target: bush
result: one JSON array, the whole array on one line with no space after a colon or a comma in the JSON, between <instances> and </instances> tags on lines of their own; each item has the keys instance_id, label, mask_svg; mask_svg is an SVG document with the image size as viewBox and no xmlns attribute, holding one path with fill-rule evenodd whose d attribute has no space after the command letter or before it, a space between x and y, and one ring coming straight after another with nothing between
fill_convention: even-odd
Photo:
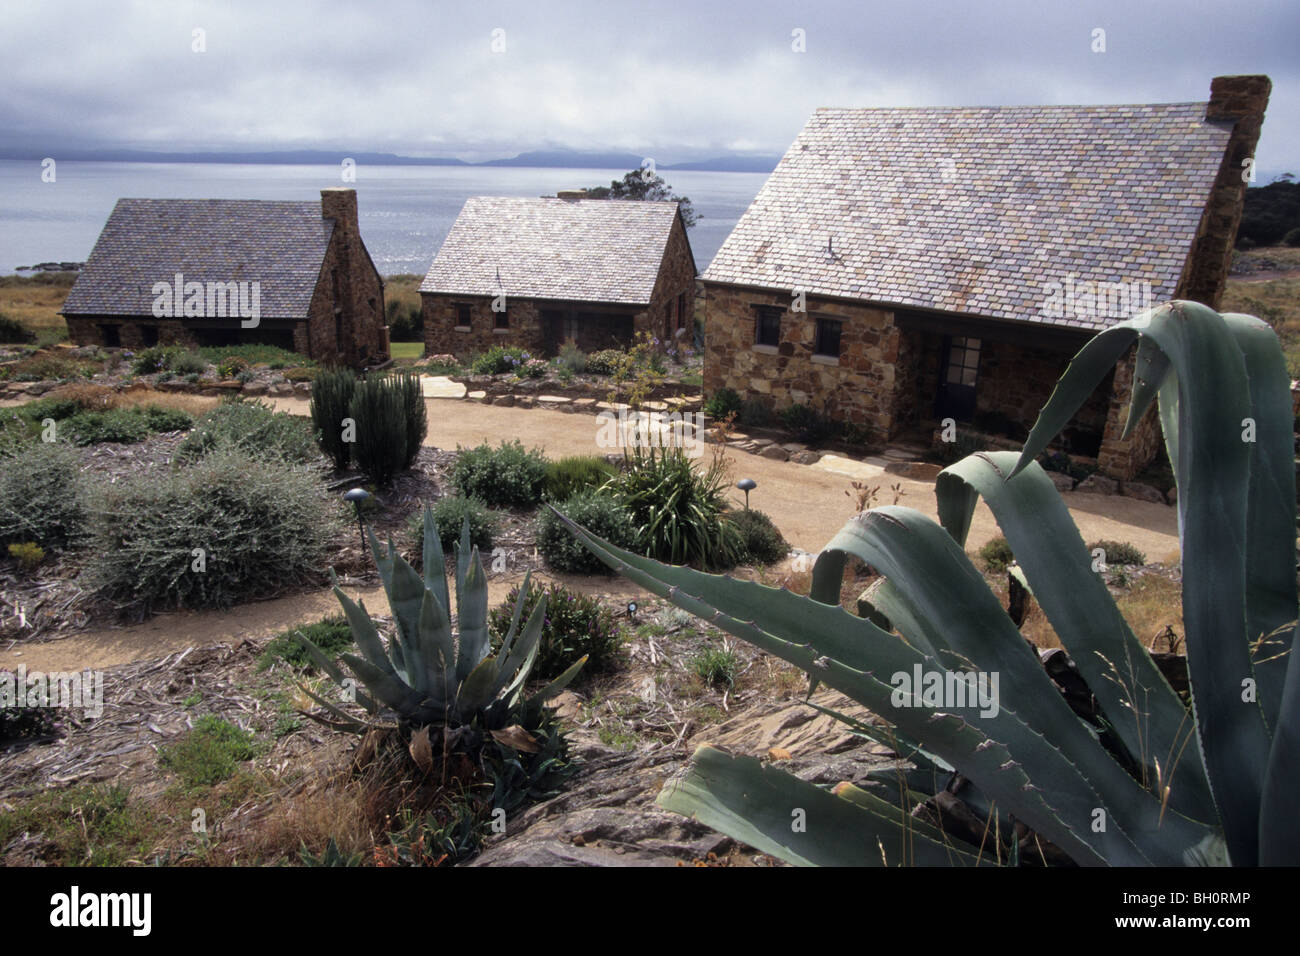
<instances>
[{"instance_id":1,"label":"bush","mask_svg":"<svg viewBox=\"0 0 1300 956\"><path fill-rule=\"evenodd\" d=\"M1098 540L1088 545L1088 551L1093 552L1099 549L1104 551L1106 564L1117 566L1142 566L1146 564L1146 555L1130 543L1111 540Z\"/></svg>"},{"instance_id":2,"label":"bush","mask_svg":"<svg viewBox=\"0 0 1300 956\"><path fill-rule=\"evenodd\" d=\"M638 543L637 529L632 520L613 498L589 490L572 496L556 506L560 512L595 535L621 548L636 551ZM611 570L585 547L579 541L550 508L543 508L540 513L536 543L538 550L550 568L560 572L587 574L612 574Z\"/></svg>"},{"instance_id":3,"label":"bush","mask_svg":"<svg viewBox=\"0 0 1300 956\"><path fill-rule=\"evenodd\" d=\"M739 413L739 420L742 425L749 427L761 428L770 425L773 415L771 408L766 402L760 399L750 398L741 402Z\"/></svg>"},{"instance_id":4,"label":"bush","mask_svg":"<svg viewBox=\"0 0 1300 956\"><path fill-rule=\"evenodd\" d=\"M739 666L739 658L736 652L728 648L720 649L709 648L692 657L688 662L689 669L710 686L734 686Z\"/></svg>"},{"instance_id":5,"label":"bush","mask_svg":"<svg viewBox=\"0 0 1300 956\"><path fill-rule=\"evenodd\" d=\"M1003 573L1015 559L1009 544L1004 537L995 537L980 548L978 555L987 570L992 573Z\"/></svg>"},{"instance_id":6,"label":"bush","mask_svg":"<svg viewBox=\"0 0 1300 956\"><path fill-rule=\"evenodd\" d=\"M220 360L216 366L218 373L222 379L234 378L251 367L247 359L237 355L228 355Z\"/></svg>"},{"instance_id":7,"label":"bush","mask_svg":"<svg viewBox=\"0 0 1300 956\"><path fill-rule=\"evenodd\" d=\"M78 457L74 449L62 443L34 442L0 456L0 544L34 542L46 549L65 546L80 539L86 519Z\"/></svg>"},{"instance_id":8,"label":"bush","mask_svg":"<svg viewBox=\"0 0 1300 956\"><path fill-rule=\"evenodd\" d=\"M34 542L10 543L7 548L9 555L18 563L21 570L30 571L43 562L46 556L46 551Z\"/></svg>"},{"instance_id":9,"label":"bush","mask_svg":"<svg viewBox=\"0 0 1300 956\"><path fill-rule=\"evenodd\" d=\"M462 496L477 498L493 507L534 507L541 499L548 475L547 460L539 449L525 450L522 444L517 440L503 441L495 450L486 443L471 449L458 448L458 455L451 469L452 483Z\"/></svg>"},{"instance_id":10,"label":"bush","mask_svg":"<svg viewBox=\"0 0 1300 956\"><path fill-rule=\"evenodd\" d=\"M545 589L530 581L525 599L521 621L526 622L544 593L547 599L543 630L531 676L545 680L556 678L585 654L588 659L580 674L586 675L608 669L615 660L622 641L622 634L611 611L593 597L572 592L560 583ZM499 646L509 627L521 589L517 585L489 615L489 626L494 645Z\"/></svg>"},{"instance_id":11,"label":"bush","mask_svg":"<svg viewBox=\"0 0 1300 956\"><path fill-rule=\"evenodd\" d=\"M241 398L223 402L199 419L193 430L177 447L176 458L182 462L192 462L209 454L220 446L235 445L253 457L276 458L296 463L314 462L319 456L314 442L310 423L299 417L277 411L262 401L249 401Z\"/></svg>"},{"instance_id":12,"label":"bush","mask_svg":"<svg viewBox=\"0 0 1300 956\"><path fill-rule=\"evenodd\" d=\"M350 416L350 406L357 380L354 372L347 368L332 368L320 372L313 381L309 409L315 431L316 439L321 451L332 460L336 469L343 470L349 466L352 452L351 443L344 441L344 420Z\"/></svg>"},{"instance_id":13,"label":"bush","mask_svg":"<svg viewBox=\"0 0 1300 956\"><path fill-rule=\"evenodd\" d=\"M588 359L585 353L580 350L574 342L570 341L563 344L560 349L556 361L557 366L573 374L579 374L586 371Z\"/></svg>"},{"instance_id":14,"label":"bush","mask_svg":"<svg viewBox=\"0 0 1300 956\"><path fill-rule=\"evenodd\" d=\"M159 764L177 774L187 788L211 786L228 779L235 774L239 763L252 759L257 751L253 734L212 714L199 717L193 728L174 742L163 747L159 752Z\"/></svg>"},{"instance_id":15,"label":"bush","mask_svg":"<svg viewBox=\"0 0 1300 956\"><path fill-rule=\"evenodd\" d=\"M227 358L238 356L253 365L261 364L282 363L282 367L307 367L316 366L316 362L306 356L273 345L250 343L249 344L199 347L196 352L209 363L217 365Z\"/></svg>"},{"instance_id":16,"label":"bush","mask_svg":"<svg viewBox=\"0 0 1300 956\"><path fill-rule=\"evenodd\" d=\"M297 668L312 668L312 662L304 647L290 636L296 632L304 635L327 655L334 659L340 653L352 647L354 643L350 626L342 614L328 616L317 622L282 632L269 642L263 652L261 659L263 666L269 666L275 659L281 659Z\"/></svg>"},{"instance_id":17,"label":"bush","mask_svg":"<svg viewBox=\"0 0 1300 956\"><path fill-rule=\"evenodd\" d=\"M619 349L605 349L588 355L586 361L586 372L594 374L611 375L620 368L623 362L625 353Z\"/></svg>"},{"instance_id":18,"label":"bush","mask_svg":"<svg viewBox=\"0 0 1300 956\"><path fill-rule=\"evenodd\" d=\"M169 354L167 369L178 375L184 376L193 375L201 375L207 370L208 362L195 352L181 348Z\"/></svg>"},{"instance_id":19,"label":"bush","mask_svg":"<svg viewBox=\"0 0 1300 956\"><path fill-rule=\"evenodd\" d=\"M795 436L799 441L811 443L827 438L833 431L832 425L815 410L805 404L794 404L781 410L778 416L783 428Z\"/></svg>"},{"instance_id":20,"label":"bush","mask_svg":"<svg viewBox=\"0 0 1300 956\"><path fill-rule=\"evenodd\" d=\"M307 367L295 367L285 369L281 372L282 376L285 380L293 383L308 382L314 382L317 376L322 373L320 369Z\"/></svg>"},{"instance_id":21,"label":"bush","mask_svg":"<svg viewBox=\"0 0 1300 956\"><path fill-rule=\"evenodd\" d=\"M194 423L194 417L185 410L158 405L148 405L140 408L140 412L143 416L149 429L154 432L171 432L191 429Z\"/></svg>"},{"instance_id":22,"label":"bush","mask_svg":"<svg viewBox=\"0 0 1300 956\"><path fill-rule=\"evenodd\" d=\"M7 315L0 314L0 343L9 344L24 344L34 342L36 338L35 334L19 321Z\"/></svg>"},{"instance_id":23,"label":"bush","mask_svg":"<svg viewBox=\"0 0 1300 956\"><path fill-rule=\"evenodd\" d=\"M88 360L42 352L37 352L18 360L0 365L0 380L21 381L71 380L92 377L100 367L98 363Z\"/></svg>"},{"instance_id":24,"label":"bush","mask_svg":"<svg viewBox=\"0 0 1300 956\"><path fill-rule=\"evenodd\" d=\"M606 490L630 516L638 534L638 551L665 563L697 565L706 569L720 570L734 567L741 556L741 540L736 527L722 516L728 507L727 492L729 488L723 460L717 460L703 473L697 472L681 447L657 448L636 446L628 456L625 469L612 478Z\"/></svg>"},{"instance_id":25,"label":"bush","mask_svg":"<svg viewBox=\"0 0 1300 956\"><path fill-rule=\"evenodd\" d=\"M709 396L704 405L704 411L711 418L715 420L724 419L733 412L739 414L741 407L741 399L738 393L731 388L723 387Z\"/></svg>"},{"instance_id":26,"label":"bush","mask_svg":"<svg viewBox=\"0 0 1300 956\"><path fill-rule=\"evenodd\" d=\"M488 375L510 373L515 372L532 357L525 349L518 347L493 346L485 352L472 358L470 367L473 374Z\"/></svg>"},{"instance_id":27,"label":"bush","mask_svg":"<svg viewBox=\"0 0 1300 956\"><path fill-rule=\"evenodd\" d=\"M477 499L446 496L437 501L432 507L435 524L439 531L439 539L445 555L451 555L454 543L459 542L465 518L469 517L471 545L477 547L481 553L487 553L492 547L500 516ZM423 516L422 511L412 516L407 527L409 543L413 554L413 566L419 568L422 564Z\"/></svg>"},{"instance_id":28,"label":"bush","mask_svg":"<svg viewBox=\"0 0 1300 956\"><path fill-rule=\"evenodd\" d=\"M548 462L545 490L545 497L551 501L564 501L581 492L600 487L618 470L605 459L597 456L569 456L555 461Z\"/></svg>"},{"instance_id":29,"label":"bush","mask_svg":"<svg viewBox=\"0 0 1300 956\"><path fill-rule=\"evenodd\" d=\"M741 538L743 552L739 562L754 565L772 564L785 558L790 553L790 545L767 515L760 511L747 508L728 513L726 517L736 528Z\"/></svg>"},{"instance_id":30,"label":"bush","mask_svg":"<svg viewBox=\"0 0 1300 956\"><path fill-rule=\"evenodd\" d=\"M60 431L65 431L73 443L82 446L101 443L138 443L148 437L151 431L143 410L122 408L105 411L85 411L79 412L66 419Z\"/></svg>"},{"instance_id":31,"label":"bush","mask_svg":"<svg viewBox=\"0 0 1300 956\"><path fill-rule=\"evenodd\" d=\"M135 353L131 366L132 370L135 374L142 375L157 373L166 369L166 350L160 346L152 346Z\"/></svg>"},{"instance_id":32,"label":"bush","mask_svg":"<svg viewBox=\"0 0 1300 956\"><path fill-rule=\"evenodd\" d=\"M221 443L194 465L175 471L148 471L99 488L92 505L90 562L86 571L87 583L103 597L131 610L225 607L276 592L286 586L318 581L332 539L343 531L343 513L338 501L323 496L318 469L255 455L233 443Z\"/></svg>"},{"instance_id":33,"label":"bush","mask_svg":"<svg viewBox=\"0 0 1300 956\"><path fill-rule=\"evenodd\" d=\"M410 374L369 376L357 382L349 404L349 415L355 422L356 439L353 445L353 456L359 469L376 484L387 485L397 472L410 467L419 453L420 445L427 431L426 409L418 377Z\"/></svg>"},{"instance_id":34,"label":"bush","mask_svg":"<svg viewBox=\"0 0 1300 956\"><path fill-rule=\"evenodd\" d=\"M1300 247L1300 227L1289 230L1282 239L1283 244L1289 247Z\"/></svg>"},{"instance_id":35,"label":"bush","mask_svg":"<svg viewBox=\"0 0 1300 956\"><path fill-rule=\"evenodd\" d=\"M208 363L200 354L179 346L152 346L137 352L132 362L132 370L137 374L172 373L178 375L201 374L207 370ZM218 364L218 369L224 379L232 377L240 370L249 366L244 359L222 359ZM231 361L238 363L237 367L228 366Z\"/></svg>"}]
</instances>

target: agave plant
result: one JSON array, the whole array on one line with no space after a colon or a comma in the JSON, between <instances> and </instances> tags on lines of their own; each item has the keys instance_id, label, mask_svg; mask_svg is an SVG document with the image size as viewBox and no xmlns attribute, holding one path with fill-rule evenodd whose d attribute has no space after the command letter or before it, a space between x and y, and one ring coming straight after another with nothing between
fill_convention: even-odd
<instances>
[{"instance_id":1,"label":"agave plant","mask_svg":"<svg viewBox=\"0 0 1300 956\"><path fill-rule=\"evenodd\" d=\"M453 728L474 724L484 730L501 729L522 706L527 709L552 698L571 682L586 661L585 656L526 701L522 695L537 654L545 618L544 596L520 630L527 579L500 648L493 654L489 635L487 579L477 547L471 547L468 519L463 523L460 541L455 545L457 632L453 634L444 555L431 509L426 505L422 543L423 575L415 571L389 540L384 552L371 530L368 538L397 626L386 646L364 605L351 601L335 583L334 593L342 605L361 655L345 654L341 657L367 690L356 690L356 700L370 715L378 715L382 707L396 714L400 724L414 729L433 724ZM342 670L307 637L294 634L317 666L342 685L345 679ZM367 726L333 702L305 689L315 701L350 727L359 729Z\"/></svg>"},{"instance_id":2,"label":"agave plant","mask_svg":"<svg viewBox=\"0 0 1300 956\"><path fill-rule=\"evenodd\" d=\"M798 864L974 864L1018 861L1015 840L1004 857L998 834L1025 827L1079 865L1300 864L1300 824L1288 802L1300 781L1300 666L1288 666L1297 613L1295 480L1289 379L1275 335L1254 317L1218 313L1195 303L1174 301L1101 332L1075 356L1019 453L977 453L944 470L936 484L940 525L908 507L880 507L849 521L818 558L810 597L650 561L573 530L605 562L654 593L791 663L891 722L890 728L855 723L858 732L890 743L912 768L878 773L870 784L824 790L752 759L701 746L683 776L664 787L658 802L764 851ZM1135 340L1138 352L1128 431L1156 400L1176 480L1191 708L1175 694L1118 611L1055 487L1034 460ZM1073 711L962 549L978 497L989 503L1034 594L1096 699L1098 719L1089 723ZM871 596L874 622L837 607L845 559L852 553L884 576ZM999 676L999 700L928 700L899 675L932 675L950 689L970 688L971 672ZM936 812L924 819L910 813L921 800Z\"/></svg>"}]
</instances>

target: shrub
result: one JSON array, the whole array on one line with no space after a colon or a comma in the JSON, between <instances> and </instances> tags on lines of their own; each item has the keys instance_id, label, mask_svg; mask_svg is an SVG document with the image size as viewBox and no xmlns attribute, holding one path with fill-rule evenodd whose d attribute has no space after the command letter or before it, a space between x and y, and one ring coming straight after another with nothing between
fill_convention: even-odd
<instances>
[{"instance_id":1,"label":"shrub","mask_svg":"<svg viewBox=\"0 0 1300 956\"><path fill-rule=\"evenodd\" d=\"M81 537L86 518L77 452L65 444L35 442L0 456L0 543L33 542L46 548L67 546Z\"/></svg>"},{"instance_id":2,"label":"shrub","mask_svg":"<svg viewBox=\"0 0 1300 956\"><path fill-rule=\"evenodd\" d=\"M349 416L355 421L356 437L352 451L357 465L375 484L386 485L397 472L410 467L419 452L420 445L427 431L427 414L418 377L407 373L394 375L375 375L357 381L349 405Z\"/></svg>"},{"instance_id":3,"label":"shrub","mask_svg":"<svg viewBox=\"0 0 1300 956\"><path fill-rule=\"evenodd\" d=\"M741 538L743 552L739 562L753 565L772 564L785 558L791 549L789 544L768 516L760 511L747 508L728 513L726 517L736 528Z\"/></svg>"},{"instance_id":4,"label":"shrub","mask_svg":"<svg viewBox=\"0 0 1300 956\"><path fill-rule=\"evenodd\" d=\"M1004 537L995 537L980 548L978 554L986 569L992 573L1003 573L1015 559L1008 542Z\"/></svg>"},{"instance_id":5,"label":"shrub","mask_svg":"<svg viewBox=\"0 0 1300 956\"><path fill-rule=\"evenodd\" d=\"M494 507L534 507L541 499L547 479L547 460L539 449L526 450L518 439L503 442L495 449L486 443L470 449L458 448L458 455L452 467L451 475L452 483L462 496L477 498Z\"/></svg>"},{"instance_id":6,"label":"shrub","mask_svg":"<svg viewBox=\"0 0 1300 956\"><path fill-rule=\"evenodd\" d=\"M186 430L192 427L194 423L194 417L184 410L160 405L145 405L140 410L148 426L152 432L170 432Z\"/></svg>"},{"instance_id":7,"label":"shrub","mask_svg":"<svg viewBox=\"0 0 1300 956\"><path fill-rule=\"evenodd\" d=\"M264 666L269 666L275 659L280 659L297 668L311 668L312 662L304 647L292 637L292 633L301 633L331 658L336 658L339 653L352 647L354 643L349 625L344 615L336 614L324 618L314 623L284 631L271 640L264 649L261 659Z\"/></svg>"},{"instance_id":8,"label":"shrub","mask_svg":"<svg viewBox=\"0 0 1300 956\"><path fill-rule=\"evenodd\" d=\"M11 344L22 344L34 342L36 338L35 334L19 321L7 315L0 314L0 343Z\"/></svg>"},{"instance_id":9,"label":"shrub","mask_svg":"<svg viewBox=\"0 0 1300 956\"><path fill-rule=\"evenodd\" d=\"M781 410L778 416L784 429L797 437L800 442L816 442L829 436L833 431L832 424L811 407L803 404L793 404Z\"/></svg>"},{"instance_id":10,"label":"shrub","mask_svg":"<svg viewBox=\"0 0 1300 956\"><path fill-rule=\"evenodd\" d=\"M713 420L720 420L726 418L728 414L735 412L739 414L742 405L740 395L734 390L727 387L722 387L709 396L704 405L704 410Z\"/></svg>"},{"instance_id":11,"label":"shrub","mask_svg":"<svg viewBox=\"0 0 1300 956\"><path fill-rule=\"evenodd\" d=\"M585 353L580 350L574 342L570 341L562 344L555 363L562 369L566 369L573 374L580 374L587 370L588 359Z\"/></svg>"},{"instance_id":12,"label":"shrub","mask_svg":"<svg viewBox=\"0 0 1300 956\"><path fill-rule=\"evenodd\" d=\"M9 554L19 565L22 571L31 571L45 559L46 551L34 542L10 543L7 548Z\"/></svg>"},{"instance_id":13,"label":"shrub","mask_svg":"<svg viewBox=\"0 0 1300 956\"><path fill-rule=\"evenodd\" d=\"M1100 549L1104 552L1106 565L1125 566L1142 566L1146 564L1146 555L1130 543L1111 540L1098 540L1088 545L1088 551L1093 552Z\"/></svg>"},{"instance_id":14,"label":"shrub","mask_svg":"<svg viewBox=\"0 0 1300 956\"><path fill-rule=\"evenodd\" d=\"M88 360L42 352L36 352L18 360L0 365L0 380L23 381L68 380L91 377L99 368L98 363Z\"/></svg>"},{"instance_id":15,"label":"shrub","mask_svg":"<svg viewBox=\"0 0 1300 956\"><path fill-rule=\"evenodd\" d=\"M500 516L477 499L446 496L434 503L432 511L436 526L439 530L439 539L445 553L451 554L454 542L459 541L465 518L469 519L471 544L484 553L491 550ZM419 567L422 563L423 515L417 512L408 523L407 530L414 557L413 566Z\"/></svg>"},{"instance_id":16,"label":"shrub","mask_svg":"<svg viewBox=\"0 0 1300 956\"><path fill-rule=\"evenodd\" d=\"M611 479L607 491L630 516L638 534L638 550L650 557L673 564L694 564L705 568L724 569L735 566L741 555L741 539L733 523L722 519L728 505L726 494L728 487L725 460L715 460L706 472L698 472L681 447L656 448L636 446L628 453L625 468Z\"/></svg>"},{"instance_id":17,"label":"shrub","mask_svg":"<svg viewBox=\"0 0 1300 956\"><path fill-rule=\"evenodd\" d=\"M573 521L606 540L624 549L636 550L638 542L637 529L630 517L613 498L589 490L572 496L556 506L558 510ZM536 543L539 551L551 569L561 572L587 574L610 574L610 570L576 539L550 508L543 508L540 514Z\"/></svg>"},{"instance_id":18,"label":"shrub","mask_svg":"<svg viewBox=\"0 0 1300 956\"><path fill-rule=\"evenodd\" d=\"M216 365L226 358L237 356L252 364L270 364L278 361L285 367L307 367L316 366L316 362L306 356L270 344L247 343L249 344L218 346L205 346L197 349L198 354L209 363Z\"/></svg>"},{"instance_id":19,"label":"shrub","mask_svg":"<svg viewBox=\"0 0 1300 956\"><path fill-rule=\"evenodd\" d=\"M237 398L218 405L199 419L193 430L177 447L176 458L182 462L192 462L223 446L232 445L255 457L277 458L296 463L314 462L319 456L314 443L310 424L302 418L274 410L271 406L261 401L253 401Z\"/></svg>"},{"instance_id":20,"label":"shrub","mask_svg":"<svg viewBox=\"0 0 1300 956\"><path fill-rule=\"evenodd\" d=\"M332 368L321 371L313 381L309 408L311 418L315 428L316 439L321 451L332 460L336 469L343 470L349 466L352 452L351 443L344 441L344 419L349 418L351 401L356 387L357 380L354 372L347 368Z\"/></svg>"},{"instance_id":21,"label":"shrub","mask_svg":"<svg viewBox=\"0 0 1300 956\"><path fill-rule=\"evenodd\" d=\"M546 499L553 501L564 501L581 492L600 487L618 470L605 459L597 456L569 456L548 463L545 490Z\"/></svg>"},{"instance_id":22,"label":"shrub","mask_svg":"<svg viewBox=\"0 0 1300 956\"><path fill-rule=\"evenodd\" d=\"M1300 247L1300 227L1289 230L1282 239L1283 244L1289 247Z\"/></svg>"},{"instance_id":23,"label":"shrub","mask_svg":"<svg viewBox=\"0 0 1300 956\"><path fill-rule=\"evenodd\" d=\"M201 375L207 370L208 364L206 360L197 353L180 347L169 354L167 368L179 376Z\"/></svg>"},{"instance_id":24,"label":"shrub","mask_svg":"<svg viewBox=\"0 0 1300 956\"><path fill-rule=\"evenodd\" d=\"M235 774L239 763L252 759L257 751L253 734L212 714L199 717L193 728L173 743L165 746L159 751L159 764L177 774L187 788L211 786L228 779Z\"/></svg>"},{"instance_id":25,"label":"shrub","mask_svg":"<svg viewBox=\"0 0 1300 956\"><path fill-rule=\"evenodd\" d=\"M107 411L85 411L79 412L66 419L63 428L74 443L82 446L100 443L138 443L150 435L150 427L144 414L135 409L112 409Z\"/></svg>"},{"instance_id":26,"label":"shrub","mask_svg":"<svg viewBox=\"0 0 1300 956\"><path fill-rule=\"evenodd\" d=\"M770 406L761 399L751 398L741 402L739 412L739 420L742 425L749 427L761 428L770 425L773 415Z\"/></svg>"},{"instance_id":27,"label":"shrub","mask_svg":"<svg viewBox=\"0 0 1300 956\"><path fill-rule=\"evenodd\" d=\"M544 359L530 358L525 361L514 371L517 378L540 378L546 375L549 365Z\"/></svg>"},{"instance_id":28,"label":"shrub","mask_svg":"<svg viewBox=\"0 0 1300 956\"><path fill-rule=\"evenodd\" d=\"M545 589L530 581L524 599L521 620L526 621L544 593L547 600L545 621L533 671L533 677L549 680L557 677L584 655L588 658L582 674L608 669L615 660L622 641L622 634L611 611L596 598L573 592L558 582ZM490 612L489 623L494 645L499 646L511 623L521 588L517 586L509 592L504 602Z\"/></svg>"},{"instance_id":29,"label":"shrub","mask_svg":"<svg viewBox=\"0 0 1300 956\"><path fill-rule=\"evenodd\" d=\"M318 580L332 539L344 529L341 505L321 492L318 469L254 454L231 442L219 444L194 465L175 471L148 471L99 488L92 506L90 561L86 571L88 585L106 599L133 610L224 607L272 593L286 586Z\"/></svg>"},{"instance_id":30,"label":"shrub","mask_svg":"<svg viewBox=\"0 0 1300 956\"><path fill-rule=\"evenodd\" d=\"M689 669L706 683L713 686L734 686L739 666L739 658L735 651L725 647L721 649L709 648L692 657L688 662Z\"/></svg>"},{"instance_id":31,"label":"shrub","mask_svg":"<svg viewBox=\"0 0 1300 956\"><path fill-rule=\"evenodd\" d=\"M251 367L247 359L237 355L228 355L220 360L216 366L219 376L224 379L234 378Z\"/></svg>"},{"instance_id":32,"label":"shrub","mask_svg":"<svg viewBox=\"0 0 1300 956\"><path fill-rule=\"evenodd\" d=\"M130 366L135 374L142 375L157 373L166 369L166 350L160 346L151 346L136 353Z\"/></svg>"},{"instance_id":33,"label":"shrub","mask_svg":"<svg viewBox=\"0 0 1300 956\"><path fill-rule=\"evenodd\" d=\"M470 365L472 373L481 375L486 374L490 375L514 372L532 357L525 349L518 347L493 346L485 352L474 357Z\"/></svg>"},{"instance_id":34,"label":"shrub","mask_svg":"<svg viewBox=\"0 0 1300 956\"><path fill-rule=\"evenodd\" d=\"M303 382L314 382L316 377L321 373L321 369L306 367L285 368L281 373L284 379L290 382L296 383Z\"/></svg>"},{"instance_id":35,"label":"shrub","mask_svg":"<svg viewBox=\"0 0 1300 956\"><path fill-rule=\"evenodd\" d=\"M621 367L625 353L619 349L607 349L588 354L586 361L586 372L594 374L611 375Z\"/></svg>"}]
</instances>

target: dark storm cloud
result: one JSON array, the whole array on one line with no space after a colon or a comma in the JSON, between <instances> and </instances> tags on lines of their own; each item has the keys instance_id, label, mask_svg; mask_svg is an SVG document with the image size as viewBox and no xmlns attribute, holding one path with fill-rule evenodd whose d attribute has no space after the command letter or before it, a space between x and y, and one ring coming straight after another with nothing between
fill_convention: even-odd
<instances>
[{"instance_id":1,"label":"dark storm cloud","mask_svg":"<svg viewBox=\"0 0 1300 956\"><path fill-rule=\"evenodd\" d=\"M84 145L162 149L330 147L483 158L543 147L657 149L662 161L726 151L782 152L814 107L1151 102L1204 100L1213 74L1268 72L1275 85L1258 156L1262 169L1300 166L1300 105L1295 37L1300 36L1300 7L1290 0L1231 3L997 3L988 11L973 3L693 3L684 5L589 3L279 3L41 3L8 11L0 51L8 76L0 113L6 144L48 149ZM1106 53L1090 51L1095 28L1106 30ZM191 52L195 28L206 31L206 53ZM493 30L504 30L505 52L492 52ZM806 35L806 53L791 50L796 28Z\"/></svg>"}]
</instances>

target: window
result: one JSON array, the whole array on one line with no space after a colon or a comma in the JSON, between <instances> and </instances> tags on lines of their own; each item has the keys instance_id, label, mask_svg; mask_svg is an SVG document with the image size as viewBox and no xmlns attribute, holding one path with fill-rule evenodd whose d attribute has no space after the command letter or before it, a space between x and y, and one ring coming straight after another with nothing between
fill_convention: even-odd
<instances>
[{"instance_id":1,"label":"window","mask_svg":"<svg viewBox=\"0 0 1300 956\"><path fill-rule=\"evenodd\" d=\"M471 327L471 307L466 304L458 304L456 307L456 324L457 328L467 329Z\"/></svg>"},{"instance_id":2,"label":"window","mask_svg":"<svg viewBox=\"0 0 1300 956\"><path fill-rule=\"evenodd\" d=\"M687 293L683 292L678 295L678 309L679 325L684 328L690 328L693 324L692 318L688 316L688 302Z\"/></svg>"},{"instance_id":3,"label":"window","mask_svg":"<svg viewBox=\"0 0 1300 956\"><path fill-rule=\"evenodd\" d=\"M146 347L152 347L157 345L159 341L159 330L158 326L152 325L141 325L140 330L142 344Z\"/></svg>"},{"instance_id":4,"label":"window","mask_svg":"<svg viewBox=\"0 0 1300 956\"><path fill-rule=\"evenodd\" d=\"M755 344L774 347L778 346L780 342L780 329L781 317L784 310L778 307L761 306L756 308Z\"/></svg>"},{"instance_id":5,"label":"window","mask_svg":"<svg viewBox=\"0 0 1300 956\"><path fill-rule=\"evenodd\" d=\"M509 325L508 308L503 307L500 311L494 311L494 328L497 330L509 330Z\"/></svg>"},{"instance_id":6,"label":"window","mask_svg":"<svg viewBox=\"0 0 1300 956\"><path fill-rule=\"evenodd\" d=\"M840 357L842 324L840 320L817 318L814 354L824 356L836 358Z\"/></svg>"},{"instance_id":7,"label":"window","mask_svg":"<svg viewBox=\"0 0 1300 956\"><path fill-rule=\"evenodd\" d=\"M978 338L954 337L951 341L945 379L948 385L975 386L979 360L980 342Z\"/></svg>"},{"instance_id":8,"label":"window","mask_svg":"<svg viewBox=\"0 0 1300 956\"><path fill-rule=\"evenodd\" d=\"M102 337L103 347L116 348L121 347L120 326L116 325L99 325Z\"/></svg>"}]
</instances>

